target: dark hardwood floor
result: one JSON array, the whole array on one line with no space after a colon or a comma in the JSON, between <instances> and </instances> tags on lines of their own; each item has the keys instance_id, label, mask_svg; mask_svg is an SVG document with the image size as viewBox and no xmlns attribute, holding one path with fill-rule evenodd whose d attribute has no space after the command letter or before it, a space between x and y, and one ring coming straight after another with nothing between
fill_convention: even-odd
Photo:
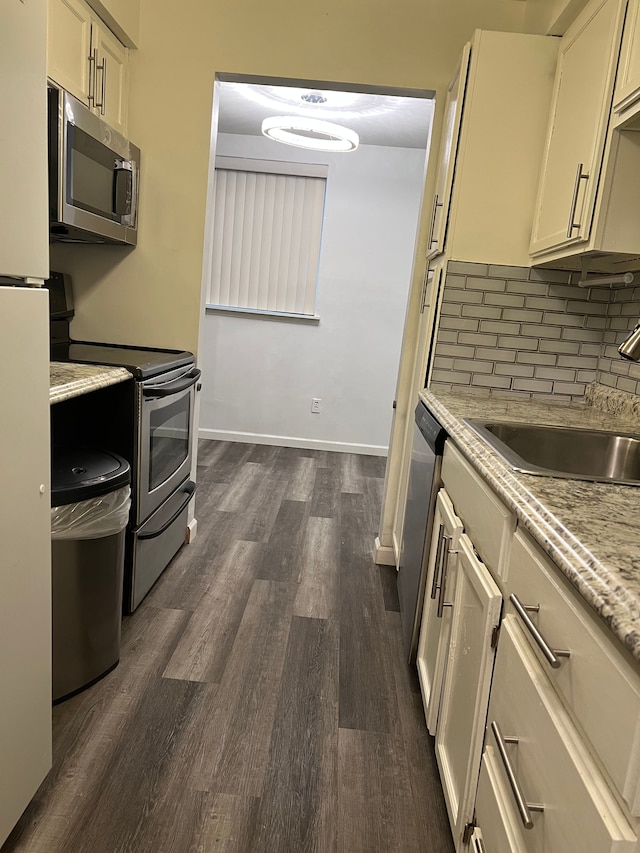
<instances>
[{"instance_id":1,"label":"dark hardwood floor","mask_svg":"<svg viewBox=\"0 0 640 853\"><path fill-rule=\"evenodd\" d=\"M198 537L181 550L136 613L124 619L120 665L102 681L54 709L54 767L0 853L419 853L450 853L453 849L430 738L426 732L417 679L404 662L394 570L373 564L373 540L378 527L385 461L375 457L208 441L200 444L197 502Z\"/></svg>"}]
</instances>

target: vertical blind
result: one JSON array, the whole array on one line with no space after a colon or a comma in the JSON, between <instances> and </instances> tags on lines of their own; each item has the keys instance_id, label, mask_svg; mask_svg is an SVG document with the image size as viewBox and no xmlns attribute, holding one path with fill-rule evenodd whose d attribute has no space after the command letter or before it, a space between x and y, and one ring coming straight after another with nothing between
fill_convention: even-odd
<instances>
[{"instance_id":1,"label":"vertical blind","mask_svg":"<svg viewBox=\"0 0 640 853\"><path fill-rule=\"evenodd\" d=\"M253 170L216 167L211 282L208 305L271 312L314 315L325 196L326 178L296 174L284 174L258 170L253 160Z\"/></svg>"}]
</instances>

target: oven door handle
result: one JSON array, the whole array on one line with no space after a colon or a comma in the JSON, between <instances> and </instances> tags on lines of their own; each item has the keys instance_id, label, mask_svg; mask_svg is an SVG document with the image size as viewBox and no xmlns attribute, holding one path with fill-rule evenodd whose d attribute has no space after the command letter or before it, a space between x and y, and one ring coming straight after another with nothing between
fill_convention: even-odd
<instances>
[{"instance_id":1,"label":"oven door handle","mask_svg":"<svg viewBox=\"0 0 640 853\"><path fill-rule=\"evenodd\" d=\"M201 375L201 370L194 368L185 376L165 384L148 386L143 384L143 395L146 397L167 397L185 390L195 384Z\"/></svg>"},{"instance_id":2,"label":"oven door handle","mask_svg":"<svg viewBox=\"0 0 640 853\"><path fill-rule=\"evenodd\" d=\"M147 540L159 537L163 533L169 528L182 512L191 499L196 489L196 485L192 480L185 484L184 489L185 497L176 511L172 515L159 529L146 533L138 534L138 540Z\"/></svg>"}]
</instances>

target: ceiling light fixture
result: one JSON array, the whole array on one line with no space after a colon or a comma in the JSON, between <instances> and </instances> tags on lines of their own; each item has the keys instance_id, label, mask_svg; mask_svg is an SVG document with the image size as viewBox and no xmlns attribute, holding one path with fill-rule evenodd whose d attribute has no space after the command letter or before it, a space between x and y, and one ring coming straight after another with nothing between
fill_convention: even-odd
<instances>
[{"instance_id":1,"label":"ceiling light fixture","mask_svg":"<svg viewBox=\"0 0 640 853\"><path fill-rule=\"evenodd\" d=\"M262 134L273 140L297 147L328 152L348 152L356 150L359 144L359 138L356 132L337 124L303 116L274 116L264 119L262 126Z\"/></svg>"}]
</instances>

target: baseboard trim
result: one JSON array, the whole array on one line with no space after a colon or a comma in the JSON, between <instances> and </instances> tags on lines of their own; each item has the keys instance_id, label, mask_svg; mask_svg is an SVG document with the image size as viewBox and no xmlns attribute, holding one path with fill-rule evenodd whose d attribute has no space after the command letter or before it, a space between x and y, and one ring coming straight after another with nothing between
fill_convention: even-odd
<instances>
[{"instance_id":1,"label":"baseboard trim","mask_svg":"<svg viewBox=\"0 0 640 853\"><path fill-rule=\"evenodd\" d=\"M230 441L276 446L290 447L379 456L386 456L389 447L364 444L329 441L295 437L247 433L248 432L234 432L214 429L200 428L198 434L200 439Z\"/></svg>"},{"instance_id":2,"label":"baseboard trim","mask_svg":"<svg viewBox=\"0 0 640 853\"><path fill-rule=\"evenodd\" d=\"M380 543L380 538L376 536L374 546L374 560L377 565L396 566L396 560L393 547L389 546L385 546Z\"/></svg>"}]
</instances>

